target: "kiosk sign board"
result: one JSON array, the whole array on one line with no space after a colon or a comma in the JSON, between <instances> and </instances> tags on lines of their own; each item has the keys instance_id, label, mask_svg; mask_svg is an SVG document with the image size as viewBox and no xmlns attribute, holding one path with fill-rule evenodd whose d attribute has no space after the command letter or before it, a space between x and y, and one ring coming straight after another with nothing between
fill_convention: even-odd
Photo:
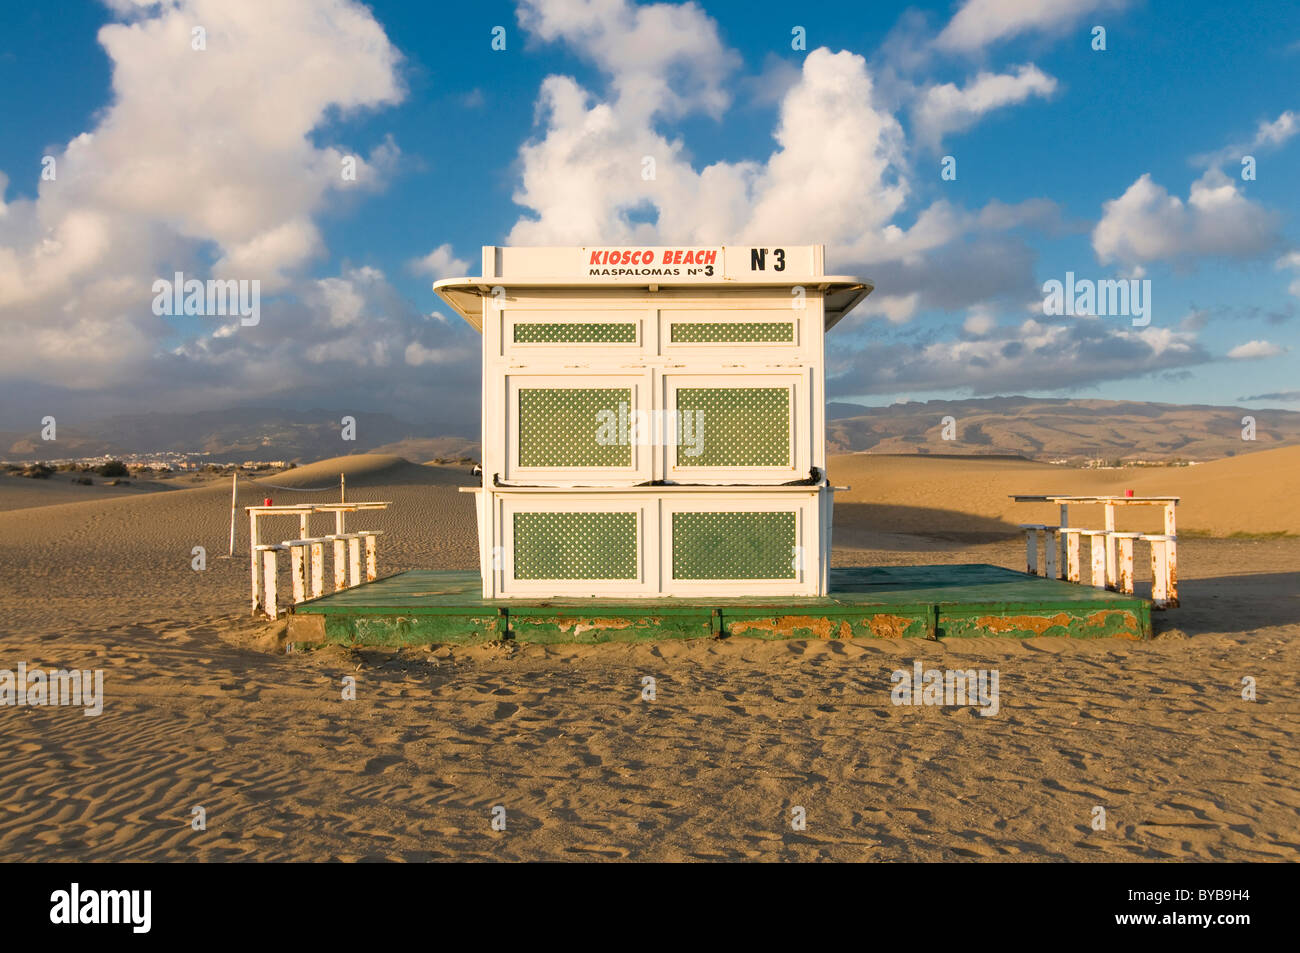
<instances>
[{"instance_id":1,"label":"kiosk sign board","mask_svg":"<svg viewBox=\"0 0 1300 953\"><path fill-rule=\"evenodd\" d=\"M490 248L494 258L486 274L517 279L533 278L641 282L657 279L680 281L751 281L766 278L779 282L791 276L800 280L822 276L821 246L740 246L706 245L650 246L626 244L610 246L584 246L573 248Z\"/></svg>"},{"instance_id":2,"label":"kiosk sign board","mask_svg":"<svg viewBox=\"0 0 1300 953\"><path fill-rule=\"evenodd\" d=\"M592 278L628 278L641 279L659 277L704 281L752 278L757 275L780 275L787 273L814 276L816 265L812 259L812 247L724 247L677 246L673 247L599 247L581 250L580 256L586 276Z\"/></svg>"}]
</instances>

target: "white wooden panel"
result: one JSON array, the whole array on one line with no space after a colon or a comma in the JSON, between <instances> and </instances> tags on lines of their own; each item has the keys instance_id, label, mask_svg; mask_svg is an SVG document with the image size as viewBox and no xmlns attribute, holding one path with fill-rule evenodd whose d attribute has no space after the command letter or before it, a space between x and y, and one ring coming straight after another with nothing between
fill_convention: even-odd
<instances>
[{"instance_id":1,"label":"white wooden panel","mask_svg":"<svg viewBox=\"0 0 1300 953\"><path fill-rule=\"evenodd\" d=\"M744 491L724 497L682 494L665 498L661 507L660 554L662 596L692 596L797 595L814 596L819 594L819 584L822 574L820 542L817 538L820 521L818 494L797 501ZM795 546L799 547L799 553L790 553L795 578L761 579L674 579L673 571L672 515L687 512L791 512L795 514Z\"/></svg>"},{"instance_id":2,"label":"white wooden panel","mask_svg":"<svg viewBox=\"0 0 1300 953\"><path fill-rule=\"evenodd\" d=\"M570 373L507 375L503 382L499 419L505 420L504 434L495 435L500 456L505 462L502 480L506 482L545 485L623 485L651 481L654 446L636 442L638 435L630 431L631 416L638 411L651 411L652 404L649 372L614 374ZM594 389L614 388L630 390L632 399L627 411L629 416L628 442L630 466L580 467L522 466L520 459L519 391L530 389ZM594 418L589 422L594 435L601 422ZM618 416L622 410L617 407L605 408ZM617 438L623 439L621 427Z\"/></svg>"},{"instance_id":3,"label":"white wooden panel","mask_svg":"<svg viewBox=\"0 0 1300 953\"><path fill-rule=\"evenodd\" d=\"M754 359L769 359L772 354L764 352L788 352L791 359L797 358L804 334L803 325L809 313L807 307L797 310L791 307L780 309L751 307L737 308L664 308L659 310L660 338L664 354L682 356L698 353L715 363L729 355L734 356L751 353L762 356ZM778 325L791 325L791 339L786 341L728 341L722 342L674 341L673 325L743 325L747 324Z\"/></svg>"},{"instance_id":4,"label":"white wooden panel","mask_svg":"<svg viewBox=\"0 0 1300 953\"><path fill-rule=\"evenodd\" d=\"M663 374L657 394L670 419L679 412L677 394L680 389L703 388L785 388L789 394L788 416L789 462L782 466L699 466L692 463L694 445L667 445L660 448L663 478L672 483L737 484L769 485L789 482L807 477L813 465L810 454L810 434L812 423L807 383L803 375L782 370L759 373L734 370L709 374L690 374L667 371ZM711 430L708 418L703 421L702 442L707 445L713 432L715 437L725 436Z\"/></svg>"},{"instance_id":5,"label":"white wooden panel","mask_svg":"<svg viewBox=\"0 0 1300 953\"><path fill-rule=\"evenodd\" d=\"M657 509L658 503L654 495L634 496L581 495L558 497L542 495L513 494L507 497L496 497L498 534L496 542L496 589L500 597L529 597L588 596L609 598L625 595L656 595L659 584L656 562L653 557L659 545ZM637 575L635 579L561 580L515 579L514 518L516 514L539 512L582 513L636 513Z\"/></svg>"},{"instance_id":6,"label":"white wooden panel","mask_svg":"<svg viewBox=\"0 0 1300 953\"><path fill-rule=\"evenodd\" d=\"M622 365L646 352L646 327L653 312L632 302L622 308L609 308L609 301L574 302L566 300L551 301L552 307L504 308L500 311L500 354L515 364L534 362L548 364L556 361L601 365ZM600 342L586 341L540 342L516 341L516 326L521 325L632 324L635 334L634 342Z\"/></svg>"}]
</instances>

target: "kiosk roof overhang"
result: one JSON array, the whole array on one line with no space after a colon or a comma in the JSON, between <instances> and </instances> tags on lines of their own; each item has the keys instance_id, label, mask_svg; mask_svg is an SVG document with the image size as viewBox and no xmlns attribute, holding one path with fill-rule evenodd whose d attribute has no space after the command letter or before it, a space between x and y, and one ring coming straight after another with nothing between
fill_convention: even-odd
<instances>
[{"instance_id":1,"label":"kiosk roof overhang","mask_svg":"<svg viewBox=\"0 0 1300 953\"><path fill-rule=\"evenodd\" d=\"M823 293L825 329L833 327L874 289L872 281L850 276L822 275L823 246L793 246L760 248L745 246L618 248L595 247L535 248L484 246L484 274L476 277L446 278L435 282L432 289L475 329L482 332L484 298L492 295L496 288L512 291L654 292L661 290L696 290L710 295L722 290L789 289L800 286ZM690 259L697 257L710 266L693 266Z\"/></svg>"}]
</instances>

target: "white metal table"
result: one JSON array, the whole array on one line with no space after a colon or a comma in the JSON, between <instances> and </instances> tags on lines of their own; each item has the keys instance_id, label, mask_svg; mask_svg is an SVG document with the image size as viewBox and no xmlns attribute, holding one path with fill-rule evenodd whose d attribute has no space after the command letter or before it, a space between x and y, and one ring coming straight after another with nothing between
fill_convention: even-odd
<instances>
[{"instance_id":1,"label":"white metal table","mask_svg":"<svg viewBox=\"0 0 1300 953\"><path fill-rule=\"evenodd\" d=\"M1116 538L1116 511L1118 507L1135 506L1163 506L1164 532L1159 540L1149 536L1153 543L1153 567L1164 580L1157 578L1156 587L1153 591L1153 601L1166 607L1179 606L1177 590L1177 545L1176 508L1181 498L1172 496L1069 495L1055 494L1018 494L1011 497L1016 503L1053 503L1059 505L1059 530L1071 528L1069 510L1071 505L1101 505L1105 507L1106 582L1111 588L1117 584L1118 570L1115 548ZM1060 567L1066 567L1066 533L1060 532ZM1164 591L1162 600L1156 595L1161 587Z\"/></svg>"},{"instance_id":2,"label":"white metal table","mask_svg":"<svg viewBox=\"0 0 1300 953\"><path fill-rule=\"evenodd\" d=\"M244 507L250 516L250 568L252 612L256 614L260 604L260 585L258 559L260 540L259 520L269 516L297 516L299 520L299 539L310 540L309 519L315 513L333 513L335 518L335 537L344 537L346 533L346 514L362 511L387 509L392 501L370 501L363 502L306 503L301 504L259 505Z\"/></svg>"}]
</instances>

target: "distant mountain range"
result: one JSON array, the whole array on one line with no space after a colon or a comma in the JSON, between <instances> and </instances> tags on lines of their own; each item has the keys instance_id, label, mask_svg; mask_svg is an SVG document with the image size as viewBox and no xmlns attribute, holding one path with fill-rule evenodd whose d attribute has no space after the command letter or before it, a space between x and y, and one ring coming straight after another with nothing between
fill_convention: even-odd
<instances>
[{"instance_id":1,"label":"distant mountain range","mask_svg":"<svg viewBox=\"0 0 1300 953\"><path fill-rule=\"evenodd\" d=\"M326 410L288 411L256 406L188 414L162 413L114 416L76 427L59 421L55 442L43 441L38 430L26 433L0 432L0 457L7 460L52 459L155 453L209 453L214 461L309 461L360 452L428 453L428 459L444 456L478 455L478 441L468 437L431 437L418 426L388 415ZM343 440L343 416L355 418L355 440ZM465 429L477 431L479 422L474 419Z\"/></svg>"},{"instance_id":2,"label":"distant mountain range","mask_svg":"<svg viewBox=\"0 0 1300 953\"><path fill-rule=\"evenodd\" d=\"M1146 402L998 397L968 400L912 402L877 408L836 402L827 405L827 452L982 454L1014 454L1041 461L1063 460L1078 463L1097 459L1127 461L1201 461L1300 443L1300 412L1203 405L1178 405ZM1254 418L1254 440L1242 439L1245 417ZM954 439L944 439L946 430ZM945 418L953 418L945 429Z\"/></svg>"},{"instance_id":3,"label":"distant mountain range","mask_svg":"<svg viewBox=\"0 0 1300 953\"><path fill-rule=\"evenodd\" d=\"M1142 402L1001 397L968 400L913 402L876 408L836 402L827 405L828 453L1011 454L1038 460L1202 461L1300 442L1300 412L1200 405L1177 405ZM357 452L393 453L418 462L440 458L479 457L478 441L468 436L431 435L422 427L385 414L354 413L356 441L342 440L342 410L289 411L254 407L186 414L164 413L107 417L88 426L59 423L56 442L41 441L39 432L0 432L0 459L11 461L157 453L208 452L214 461L310 461ZM1244 416L1255 418L1255 441L1242 440ZM467 422L466 433L477 431L477 420Z\"/></svg>"}]
</instances>

